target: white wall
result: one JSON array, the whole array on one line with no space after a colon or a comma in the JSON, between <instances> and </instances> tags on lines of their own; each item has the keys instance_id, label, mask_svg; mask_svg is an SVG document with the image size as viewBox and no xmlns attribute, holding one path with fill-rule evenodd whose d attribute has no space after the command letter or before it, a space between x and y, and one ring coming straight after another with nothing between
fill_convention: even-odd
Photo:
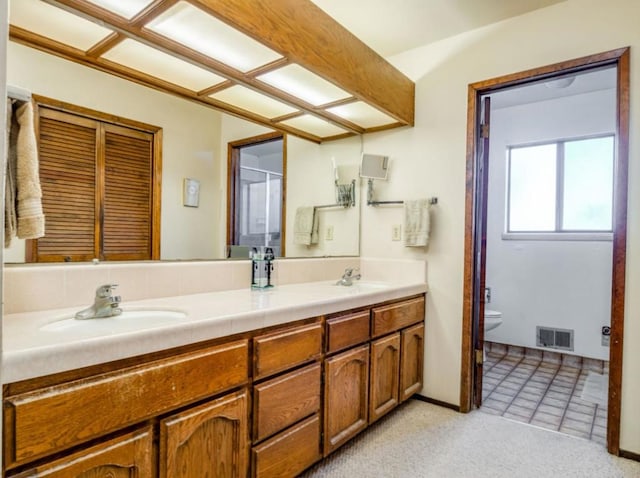
<instances>
[{"instance_id":1,"label":"white wall","mask_svg":"<svg viewBox=\"0 0 640 478\"><path fill-rule=\"evenodd\" d=\"M492 110L490 139L486 285L491 288L492 302L485 307L503 312L503 325L485 334L485 340L536 348L536 326L554 327L574 330L574 354L608 361L609 348L601 346L601 326L610 325L612 241L528 241L503 239L506 205L506 150L508 146L615 132L616 92L612 89L551 100Z\"/></svg>"},{"instance_id":2,"label":"white wall","mask_svg":"<svg viewBox=\"0 0 640 478\"><path fill-rule=\"evenodd\" d=\"M33 93L119 116L151 124L163 128L162 198L161 227L161 258L166 259L214 258L214 238L218 224L211 220L219 203L214 186L218 161L220 121L221 114L214 110L81 66L9 41L7 63L7 83L25 88ZM182 206L182 180L186 177L200 180L200 204L197 209ZM15 240L16 245L8 250L5 258L7 262L24 262L24 241Z\"/></svg>"},{"instance_id":3,"label":"white wall","mask_svg":"<svg viewBox=\"0 0 640 478\"><path fill-rule=\"evenodd\" d=\"M429 289L427 311L425 382L424 395L451 403L459 404L462 322L466 130L468 84L490 78L631 45L631 79L640 77L640 29L636 26L640 13L640 2L624 0L569 0L562 3L395 56L391 61L416 81L416 119L414 128L384 132L364 137L365 152L388 154L395 159L385 193L386 197L410 198L437 195L440 203L432 209L433 235L427 252L406 249L390 240L391 226L400 219L400 212L364 208L362 215L362 256L423 258L428 260ZM624 353L622 396L621 448L640 454L640 408L636 405L640 394L640 349L636 344L640 331L640 137L636 129L640 121L640 95L635 94L637 82L632 81L629 186L629 202Z\"/></svg>"}]
</instances>

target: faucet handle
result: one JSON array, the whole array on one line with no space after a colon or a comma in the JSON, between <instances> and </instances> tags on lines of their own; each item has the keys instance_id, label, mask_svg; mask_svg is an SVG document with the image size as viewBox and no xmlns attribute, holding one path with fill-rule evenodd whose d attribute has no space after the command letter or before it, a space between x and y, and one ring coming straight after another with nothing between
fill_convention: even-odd
<instances>
[{"instance_id":1,"label":"faucet handle","mask_svg":"<svg viewBox=\"0 0 640 478\"><path fill-rule=\"evenodd\" d=\"M106 284L101 286L96 289L96 297L102 298L106 298L111 296L113 289L114 289L119 285L117 284Z\"/></svg>"}]
</instances>

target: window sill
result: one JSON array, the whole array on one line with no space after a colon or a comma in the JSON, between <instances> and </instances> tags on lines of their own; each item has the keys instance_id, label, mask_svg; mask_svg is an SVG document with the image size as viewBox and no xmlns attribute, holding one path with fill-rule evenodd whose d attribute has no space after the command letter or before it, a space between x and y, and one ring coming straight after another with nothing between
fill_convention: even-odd
<instances>
[{"instance_id":1,"label":"window sill","mask_svg":"<svg viewBox=\"0 0 640 478\"><path fill-rule=\"evenodd\" d=\"M575 232L571 233L553 232L545 232L543 233L502 233L502 240L540 241L598 241L609 242L613 240L613 232Z\"/></svg>"}]
</instances>

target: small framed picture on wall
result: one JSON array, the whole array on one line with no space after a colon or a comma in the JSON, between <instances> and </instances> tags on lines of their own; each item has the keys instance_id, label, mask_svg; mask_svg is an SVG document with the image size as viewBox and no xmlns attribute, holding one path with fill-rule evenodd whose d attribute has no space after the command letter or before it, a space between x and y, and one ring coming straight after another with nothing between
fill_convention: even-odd
<instances>
[{"instance_id":1,"label":"small framed picture on wall","mask_svg":"<svg viewBox=\"0 0 640 478\"><path fill-rule=\"evenodd\" d=\"M187 207L198 207L199 203L199 199L200 183L198 180L189 178L184 178L183 183L183 205Z\"/></svg>"}]
</instances>

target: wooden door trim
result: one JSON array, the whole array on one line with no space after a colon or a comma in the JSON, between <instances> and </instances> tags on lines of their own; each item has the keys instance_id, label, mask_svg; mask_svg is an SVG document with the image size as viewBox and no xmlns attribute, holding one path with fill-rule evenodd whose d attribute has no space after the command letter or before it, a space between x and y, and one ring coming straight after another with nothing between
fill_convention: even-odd
<instances>
[{"instance_id":1,"label":"wooden door trim","mask_svg":"<svg viewBox=\"0 0 640 478\"><path fill-rule=\"evenodd\" d=\"M250 145L265 142L281 139L283 141L282 148L282 159L283 165L282 186L281 241L281 257L285 257L286 231L286 200L287 156L287 135L278 131L274 131L260 135L229 142L227 149L227 194L226 209L227 213L226 230L226 240L225 247L231 244L236 225L235 222L235 216L232 212L232 205L235 200L235 196L236 192L234 187L236 179L237 169L236 165L239 158L238 152L239 148Z\"/></svg>"},{"instance_id":2,"label":"wooden door trim","mask_svg":"<svg viewBox=\"0 0 640 478\"><path fill-rule=\"evenodd\" d=\"M620 434L621 398L624 320L627 213L629 134L629 105L630 47L622 48L470 84L468 90L466 173L463 305L460 404L461 412L468 412L472 409L474 356L472 335L473 330L474 248L476 229L474 221L476 191L475 184L476 177L477 133L476 127L479 111L479 98L483 94L510 86L519 85L567 73L578 72L600 66L617 65L617 119L616 136L617 156L615 185L611 307L611 334L607 448L610 453L618 455L620 451L619 442Z\"/></svg>"}]
</instances>

